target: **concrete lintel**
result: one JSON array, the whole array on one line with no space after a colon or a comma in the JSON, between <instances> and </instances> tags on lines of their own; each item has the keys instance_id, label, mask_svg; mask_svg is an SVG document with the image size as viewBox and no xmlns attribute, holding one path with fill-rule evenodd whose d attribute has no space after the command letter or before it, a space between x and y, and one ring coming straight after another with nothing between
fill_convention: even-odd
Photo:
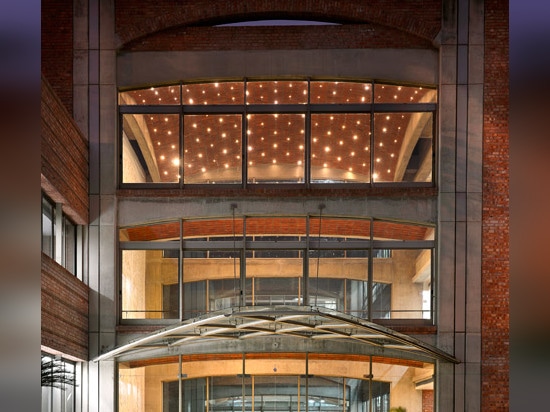
<instances>
[{"instance_id":1,"label":"concrete lintel","mask_svg":"<svg viewBox=\"0 0 550 412\"><path fill-rule=\"evenodd\" d=\"M217 51L143 52L119 53L117 60L117 83L120 87L178 81L185 79L268 76L325 76L349 78L367 78L429 84L438 84L438 50L420 49L349 49L339 50L327 49L325 50L281 50Z\"/></svg>"},{"instance_id":2,"label":"concrete lintel","mask_svg":"<svg viewBox=\"0 0 550 412\"><path fill-rule=\"evenodd\" d=\"M322 213L327 216L343 216L389 218L414 222L434 223L436 219L437 207L437 199L427 198L412 199L388 198L367 198L345 199L340 198L306 199L282 199L271 198L267 199L239 199L233 202L237 204L236 215L299 215L318 214L318 206L321 202L327 206ZM230 201L224 198L150 198L134 199L119 199L118 210L118 225L127 226L148 222L184 218L231 216Z\"/></svg>"}]
</instances>

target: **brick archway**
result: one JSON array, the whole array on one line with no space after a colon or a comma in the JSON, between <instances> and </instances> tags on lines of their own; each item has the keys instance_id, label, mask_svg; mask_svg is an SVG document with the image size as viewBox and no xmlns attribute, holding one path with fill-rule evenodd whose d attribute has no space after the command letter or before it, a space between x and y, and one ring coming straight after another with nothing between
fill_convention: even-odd
<instances>
[{"instance_id":1,"label":"brick archway","mask_svg":"<svg viewBox=\"0 0 550 412\"><path fill-rule=\"evenodd\" d=\"M337 2L322 0L307 0L298 2L290 0L273 0L269 1L257 0L234 0L230 2L218 0L207 1L201 0L188 3L183 7L175 2L167 0L150 1L150 6L145 5L130 13L132 0L118 0L116 4L116 14L115 21L119 50L135 40L178 27L201 26L209 26L229 22L263 19L296 19L358 24L368 23L393 29L430 42L437 36L441 25L441 0L432 0L433 6L427 7L425 1L415 0L400 4L394 10L383 0L374 0L367 3L362 0L349 1L344 4ZM124 14L118 11L124 9Z\"/></svg>"}]
</instances>

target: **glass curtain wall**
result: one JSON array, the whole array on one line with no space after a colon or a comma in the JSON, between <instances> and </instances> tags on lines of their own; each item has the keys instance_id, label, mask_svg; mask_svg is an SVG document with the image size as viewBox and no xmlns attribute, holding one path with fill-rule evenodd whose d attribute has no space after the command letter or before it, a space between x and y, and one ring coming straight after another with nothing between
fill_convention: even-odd
<instances>
[{"instance_id":1,"label":"glass curtain wall","mask_svg":"<svg viewBox=\"0 0 550 412\"><path fill-rule=\"evenodd\" d=\"M142 365L140 361L119 364L118 374L119 384L119 411L166 411L207 412L254 411L304 411L379 412L388 412L393 408L401 407L412 412L420 412L429 407L433 409L433 401L429 396L433 390L434 365L416 361L387 358L370 358L366 355L360 359L344 359L346 355L326 356L322 359L307 359L305 354L289 354L287 358L271 353L269 359L261 354L247 354L240 360L241 355L216 355L216 360L197 360L191 355L182 357L181 365L177 357L145 361L148 365ZM177 378L180 367L183 372L182 380ZM372 371L372 378L360 371ZM307 368L316 373L302 374ZM339 371L330 375L329 370ZM241 373L244 367L248 373Z\"/></svg>"},{"instance_id":2,"label":"glass curtain wall","mask_svg":"<svg viewBox=\"0 0 550 412\"><path fill-rule=\"evenodd\" d=\"M428 226L406 224L379 220L317 216L247 217L174 221L120 229L121 297L122 319L186 320L210 312L241 306L294 306L307 305L323 307L368 320L401 319L433 319L434 229Z\"/></svg>"},{"instance_id":3,"label":"glass curtain wall","mask_svg":"<svg viewBox=\"0 0 550 412\"><path fill-rule=\"evenodd\" d=\"M216 81L200 83L185 83L119 92L121 174L121 185L164 186L182 187L189 185L228 185L289 184L310 186L318 184L395 185L432 185L434 166L434 115L437 104L436 89L417 86L380 84L367 81L297 80L272 80Z\"/></svg>"}]
</instances>

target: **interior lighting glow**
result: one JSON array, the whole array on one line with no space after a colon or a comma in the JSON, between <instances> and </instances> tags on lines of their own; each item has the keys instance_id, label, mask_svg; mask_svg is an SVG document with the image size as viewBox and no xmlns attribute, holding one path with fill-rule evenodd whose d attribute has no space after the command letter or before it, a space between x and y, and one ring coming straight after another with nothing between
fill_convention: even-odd
<instances>
[{"instance_id":1,"label":"interior lighting glow","mask_svg":"<svg viewBox=\"0 0 550 412\"><path fill-rule=\"evenodd\" d=\"M172 160L173 165L175 166L179 166L180 164L180 159L178 158L176 158Z\"/></svg>"}]
</instances>

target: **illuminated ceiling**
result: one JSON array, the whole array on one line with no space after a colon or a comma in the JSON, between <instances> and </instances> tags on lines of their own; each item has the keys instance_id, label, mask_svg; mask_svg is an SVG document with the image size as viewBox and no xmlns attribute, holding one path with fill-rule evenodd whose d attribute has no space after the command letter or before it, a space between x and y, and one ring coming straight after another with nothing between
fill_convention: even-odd
<instances>
[{"instance_id":1,"label":"illuminated ceiling","mask_svg":"<svg viewBox=\"0 0 550 412\"><path fill-rule=\"evenodd\" d=\"M239 183L242 175L244 127L246 131L247 146L246 151L249 182L278 179L283 182L303 182L308 129L311 137L311 181L370 182L370 151L374 162L372 173L373 181L383 182L404 181L431 181L431 170L420 172L422 159L411 162L414 150L431 159L431 146L433 131L433 119L431 113L389 111L371 114L367 111L357 112L362 104L387 104L434 103L436 98L435 89L353 82L283 80L276 81L216 82L167 86L121 92L120 105L156 106L184 104L193 114L185 114L183 124L183 165L180 156L180 116L176 114L160 114L124 115L127 124L130 116L143 117L135 120L144 131L147 143L140 143L142 152L153 152L147 166L151 173L153 182L177 182L183 170L184 183ZM311 117L306 116L308 104L324 105L323 112L311 113ZM357 105L343 113L342 105ZM218 113L215 107L222 105L225 111ZM331 107L339 107L337 112L331 112ZM211 108L211 113L200 113Z\"/></svg>"}]
</instances>

